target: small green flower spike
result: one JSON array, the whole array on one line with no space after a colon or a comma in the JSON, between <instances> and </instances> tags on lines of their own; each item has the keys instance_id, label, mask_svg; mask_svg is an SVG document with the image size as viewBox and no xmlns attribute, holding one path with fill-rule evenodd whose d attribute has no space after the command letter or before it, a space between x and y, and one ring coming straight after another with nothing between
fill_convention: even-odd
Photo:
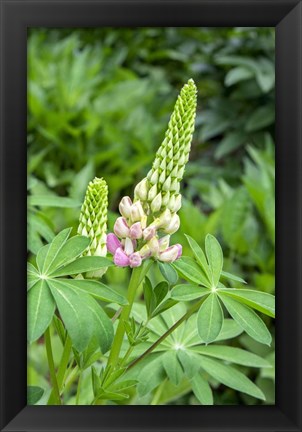
<instances>
[{"instance_id":1,"label":"small green flower spike","mask_svg":"<svg viewBox=\"0 0 302 432\"><path fill-rule=\"evenodd\" d=\"M79 221L78 234L89 237L91 239L91 243L83 255L100 256L106 256L107 252L106 240L107 224L108 191L108 187L104 179L95 177L94 180L89 183L87 188L85 198L81 209ZM107 270L103 268L97 272L87 273L86 277L97 278L102 276Z\"/></svg>"},{"instance_id":2,"label":"small green flower spike","mask_svg":"<svg viewBox=\"0 0 302 432\"><path fill-rule=\"evenodd\" d=\"M164 140L158 150L151 169L148 174L136 187L134 192L135 200L140 200L144 206L147 213L156 216L166 209L170 210L172 214L177 212L181 206L181 195L179 194L180 182L183 177L185 165L188 161L195 121L197 97L196 96L197 90L194 82L191 78L183 87L176 103L168 125Z\"/></svg>"}]
</instances>

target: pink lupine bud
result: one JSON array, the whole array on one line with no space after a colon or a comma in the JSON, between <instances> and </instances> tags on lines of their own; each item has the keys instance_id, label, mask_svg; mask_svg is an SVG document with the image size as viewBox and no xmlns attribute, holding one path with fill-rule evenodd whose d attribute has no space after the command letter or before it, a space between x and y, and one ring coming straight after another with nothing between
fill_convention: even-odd
<instances>
[{"instance_id":1,"label":"pink lupine bud","mask_svg":"<svg viewBox=\"0 0 302 432\"><path fill-rule=\"evenodd\" d=\"M121 243L117 237L113 233L109 233L107 236L107 241L106 239L107 247L108 251L112 254L114 255L117 249L117 248L121 247Z\"/></svg>"},{"instance_id":2,"label":"pink lupine bud","mask_svg":"<svg viewBox=\"0 0 302 432\"><path fill-rule=\"evenodd\" d=\"M164 251L159 254L159 260L165 262L171 262L175 261L178 257L179 253L179 249L178 245L175 245L171 246Z\"/></svg>"},{"instance_id":3,"label":"pink lupine bud","mask_svg":"<svg viewBox=\"0 0 302 432\"><path fill-rule=\"evenodd\" d=\"M143 236L144 240L148 241L153 237L155 236L156 232L156 228L153 226L148 226L148 227L144 229L143 234Z\"/></svg>"},{"instance_id":4,"label":"pink lupine bud","mask_svg":"<svg viewBox=\"0 0 302 432\"><path fill-rule=\"evenodd\" d=\"M162 252L168 248L169 246L170 239L170 235L167 235L159 239L159 248L160 252Z\"/></svg>"},{"instance_id":5,"label":"pink lupine bud","mask_svg":"<svg viewBox=\"0 0 302 432\"><path fill-rule=\"evenodd\" d=\"M124 244L124 251L128 257L130 255L134 252L134 246L132 240L130 238L126 238Z\"/></svg>"},{"instance_id":6,"label":"pink lupine bud","mask_svg":"<svg viewBox=\"0 0 302 432\"><path fill-rule=\"evenodd\" d=\"M137 184L134 190L134 196L140 200L144 201L147 199L148 191L148 179L146 178L144 178L141 182Z\"/></svg>"},{"instance_id":7,"label":"pink lupine bud","mask_svg":"<svg viewBox=\"0 0 302 432\"><path fill-rule=\"evenodd\" d=\"M169 224L164 227L164 232L168 234L172 234L176 232L179 229L180 225L180 220L178 215L176 214L174 214Z\"/></svg>"},{"instance_id":8,"label":"pink lupine bud","mask_svg":"<svg viewBox=\"0 0 302 432\"><path fill-rule=\"evenodd\" d=\"M132 222L140 221L143 216L145 216L145 214L142 206L140 201L136 201L131 207L130 212L130 217Z\"/></svg>"},{"instance_id":9,"label":"pink lupine bud","mask_svg":"<svg viewBox=\"0 0 302 432\"><path fill-rule=\"evenodd\" d=\"M142 262L142 258L140 254L137 251L129 256L129 263L131 268L138 267L140 266Z\"/></svg>"},{"instance_id":10,"label":"pink lupine bud","mask_svg":"<svg viewBox=\"0 0 302 432\"><path fill-rule=\"evenodd\" d=\"M140 222L135 222L130 228L130 235L131 239L141 239L143 235L143 232L142 227Z\"/></svg>"},{"instance_id":11,"label":"pink lupine bud","mask_svg":"<svg viewBox=\"0 0 302 432\"><path fill-rule=\"evenodd\" d=\"M129 236L129 227L124 217L118 217L114 225L114 232L117 236L121 238L125 238Z\"/></svg>"},{"instance_id":12,"label":"pink lupine bud","mask_svg":"<svg viewBox=\"0 0 302 432\"><path fill-rule=\"evenodd\" d=\"M131 217L130 216L130 210L132 205L132 201L129 196L125 196L125 198L124 196L120 202L119 207L120 214L124 217L127 218Z\"/></svg>"},{"instance_id":13,"label":"pink lupine bud","mask_svg":"<svg viewBox=\"0 0 302 432\"><path fill-rule=\"evenodd\" d=\"M177 244L174 246L178 247L178 254L176 259L180 258L182 254L182 245L181 244Z\"/></svg>"},{"instance_id":14,"label":"pink lupine bud","mask_svg":"<svg viewBox=\"0 0 302 432\"><path fill-rule=\"evenodd\" d=\"M129 258L125 253L122 248L118 248L115 253L114 256L114 262L117 266L121 267L125 267L129 265Z\"/></svg>"}]
</instances>

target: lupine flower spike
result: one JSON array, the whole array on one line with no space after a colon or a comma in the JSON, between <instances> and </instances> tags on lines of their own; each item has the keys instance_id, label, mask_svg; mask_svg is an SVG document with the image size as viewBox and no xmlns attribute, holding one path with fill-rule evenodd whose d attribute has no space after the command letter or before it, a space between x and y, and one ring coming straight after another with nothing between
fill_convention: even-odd
<instances>
[{"instance_id":1,"label":"lupine flower spike","mask_svg":"<svg viewBox=\"0 0 302 432\"><path fill-rule=\"evenodd\" d=\"M114 256L115 265L136 267L141 265L142 260L152 257L164 262L172 262L181 256L182 248L180 244L169 246L170 236L178 230L180 225L180 220L177 213L181 206L180 182L183 177L185 165L188 161L194 127L196 111L196 87L193 80L189 80L187 84L183 87L175 105L164 140L157 152L152 167L147 176L134 189L134 202L128 197L123 197L120 203L119 208L121 215L116 221L114 227L114 234L110 233L107 238L107 248Z\"/></svg>"},{"instance_id":2,"label":"lupine flower spike","mask_svg":"<svg viewBox=\"0 0 302 432\"><path fill-rule=\"evenodd\" d=\"M107 185L104 179L95 177L95 179L88 184L87 190L80 214L78 230L78 234L86 236L90 238L91 242L89 246L86 250L83 255L100 256L106 256L107 252L106 236L107 226L108 189ZM106 272L107 268L103 268L98 271L88 272L85 276L89 278L99 278Z\"/></svg>"}]
</instances>

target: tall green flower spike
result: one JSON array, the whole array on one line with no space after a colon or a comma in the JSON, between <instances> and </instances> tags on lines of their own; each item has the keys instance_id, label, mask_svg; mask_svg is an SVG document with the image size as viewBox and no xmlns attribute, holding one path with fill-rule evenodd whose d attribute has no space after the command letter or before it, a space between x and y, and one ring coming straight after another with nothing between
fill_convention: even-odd
<instances>
[{"instance_id":1,"label":"tall green flower spike","mask_svg":"<svg viewBox=\"0 0 302 432\"><path fill-rule=\"evenodd\" d=\"M108 187L104 179L95 177L94 180L89 183L87 188L85 197L80 214L78 230L78 234L89 237L92 241L86 250L83 255L100 256L106 256L107 252L106 240L107 222L108 192ZM108 270L103 268L98 271L86 273L86 277L95 278L99 278Z\"/></svg>"},{"instance_id":2,"label":"tall green flower spike","mask_svg":"<svg viewBox=\"0 0 302 432\"><path fill-rule=\"evenodd\" d=\"M164 140L158 150L151 169L147 175L136 187L134 192L135 200L140 200L144 205L146 211L156 216L161 212L167 208L173 213L177 212L181 206L181 195L179 194L180 182L183 177L185 165L188 161L195 121L197 97L197 90L194 82L191 78L183 87L176 103L168 125Z\"/></svg>"}]
</instances>

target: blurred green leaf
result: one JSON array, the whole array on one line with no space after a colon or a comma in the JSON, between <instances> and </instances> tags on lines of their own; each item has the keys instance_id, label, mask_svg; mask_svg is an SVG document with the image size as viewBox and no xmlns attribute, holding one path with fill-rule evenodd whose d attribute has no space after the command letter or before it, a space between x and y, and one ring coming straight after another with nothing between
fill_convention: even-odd
<instances>
[{"instance_id":1,"label":"blurred green leaf","mask_svg":"<svg viewBox=\"0 0 302 432\"><path fill-rule=\"evenodd\" d=\"M37 386L28 386L27 389L27 404L30 405L35 405L41 398L44 392L45 391L41 388Z\"/></svg>"},{"instance_id":2,"label":"blurred green leaf","mask_svg":"<svg viewBox=\"0 0 302 432\"><path fill-rule=\"evenodd\" d=\"M196 397L202 405L213 405L213 396L211 388L206 380L199 374L194 376L195 377L191 380L192 388L192 389Z\"/></svg>"}]
</instances>

